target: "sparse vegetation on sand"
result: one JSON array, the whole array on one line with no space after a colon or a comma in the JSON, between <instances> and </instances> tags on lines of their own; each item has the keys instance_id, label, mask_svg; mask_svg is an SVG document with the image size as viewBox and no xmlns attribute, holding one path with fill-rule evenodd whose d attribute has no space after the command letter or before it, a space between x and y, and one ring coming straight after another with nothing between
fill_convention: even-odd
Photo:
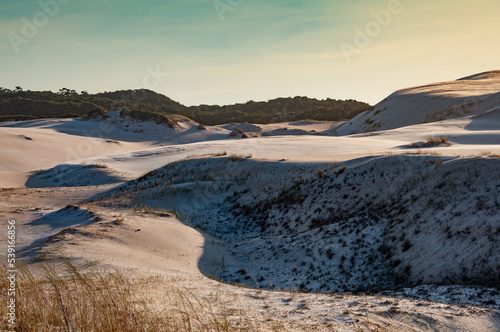
<instances>
[{"instance_id":1,"label":"sparse vegetation on sand","mask_svg":"<svg viewBox=\"0 0 500 332\"><path fill-rule=\"evenodd\" d=\"M425 142L415 142L410 144L410 147L415 148L427 147L440 146L450 146L451 142L445 137L443 136L439 136L441 137L431 137L427 138Z\"/></svg>"},{"instance_id":2,"label":"sparse vegetation on sand","mask_svg":"<svg viewBox=\"0 0 500 332\"><path fill-rule=\"evenodd\" d=\"M426 143L430 145L435 145L446 144L450 145L451 144L446 137L442 136L438 137L431 137L426 140Z\"/></svg>"},{"instance_id":3,"label":"sparse vegetation on sand","mask_svg":"<svg viewBox=\"0 0 500 332\"><path fill-rule=\"evenodd\" d=\"M234 162L234 161L248 159L252 158L252 155L248 155L246 156L242 154L232 154L229 156L230 160Z\"/></svg>"},{"instance_id":4,"label":"sparse vegetation on sand","mask_svg":"<svg viewBox=\"0 0 500 332\"><path fill-rule=\"evenodd\" d=\"M86 266L77 267L67 260L63 259L63 266L41 263L19 269L16 300L17 317L22 318L17 320L16 331L184 331L229 331L254 330L259 328L246 314L242 313L237 320L230 321L228 312L215 310L207 299L198 298L187 290L170 289L160 277L144 277L132 276L120 271L112 271ZM162 285L168 288L161 311L145 294L144 289ZM2 303L7 303L7 290L10 284L5 272L0 282ZM2 306L2 331L11 328L5 319L7 306Z\"/></svg>"},{"instance_id":5,"label":"sparse vegetation on sand","mask_svg":"<svg viewBox=\"0 0 500 332\"><path fill-rule=\"evenodd\" d=\"M170 207L164 199L198 199L196 208L181 206L179 216L182 221L208 234L237 245L233 250L234 256L248 263L245 268L262 289L279 289L294 288L314 292L375 291L397 287L414 287L424 283L450 283L498 287L495 261L481 258L494 256L497 233L488 231L496 221L488 216L496 216L498 211L496 196L498 181L492 180L490 174L497 174L499 165L494 158L456 158L434 155L430 152L421 154L417 150L407 155L389 154L383 157L364 158L345 164L315 164L298 167L292 164L266 163L258 160L241 162L243 155L231 155L225 158L210 158L192 159L170 164L137 181L129 182L114 193L112 198L103 197L99 203L120 202L121 206L151 202L151 207ZM457 233L468 224L475 226L475 234L448 237L434 230L437 224L435 213L449 223L452 231ZM256 282L228 268L221 279L226 282L254 286ZM456 243L467 243L468 253L461 256L451 256ZM438 255L441 259L438 266L425 258ZM452 196L442 195L457 188L463 189ZM280 274L273 274L279 265ZM488 237L494 241L483 242ZM482 248L475 248L481 242ZM455 263L460 259L461 265Z\"/></svg>"}]
</instances>

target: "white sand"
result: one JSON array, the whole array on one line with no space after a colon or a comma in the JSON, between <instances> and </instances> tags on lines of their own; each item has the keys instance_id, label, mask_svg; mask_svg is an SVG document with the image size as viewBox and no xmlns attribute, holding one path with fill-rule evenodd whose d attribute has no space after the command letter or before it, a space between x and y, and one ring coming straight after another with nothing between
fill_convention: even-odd
<instances>
[{"instance_id":1,"label":"white sand","mask_svg":"<svg viewBox=\"0 0 500 332\"><path fill-rule=\"evenodd\" d=\"M98 184L117 175L123 179L133 179L169 163L191 157L224 152L251 157L248 172L261 169L274 172L256 177L254 186L278 190L285 181L292 164L298 167L295 176L317 173L319 163L349 162L362 157L412 153L438 154L444 156L474 156L488 154L500 154L500 74L495 72L462 80L428 85L398 91L377 105L373 111L361 115L338 128L335 133L349 136L332 136L339 123L311 122L259 125L259 132L287 128L324 134L262 137L243 139L230 139L228 135L238 124L211 127L200 131L195 123L186 122L176 129L115 119L106 124L75 119L55 119L0 123L0 188L15 187L19 189L3 189L0 214L3 226L10 217L18 220L20 243L26 248L43 243L48 238L69 227L76 230L55 237L44 249L51 253L61 253L80 260L90 259L143 274L164 276L179 287L185 287L197 294L208 295L220 290L222 301L231 304L233 308L243 306L263 320L272 310L272 315L285 320L291 329L326 329L327 321L346 330L355 330L358 324L375 324L389 331L426 330L426 326L461 331L500 331L499 310L471 305L443 304L433 295L437 302L382 296L368 296L305 294L251 290L218 283L203 275L217 276L221 265L239 265L239 258L230 254L222 244L181 223L175 218L133 213L129 211L100 208L90 204L74 210L63 208L68 204L75 204L113 187L113 185L81 188L21 188L27 184L45 186L67 186L69 182ZM427 148L410 148L409 144L444 135L452 144ZM45 179L31 172L58 166L45 174ZM98 165L107 172L98 176L89 165ZM431 240L420 250L423 254L434 245ZM203 217L215 222L218 215L214 213ZM180 183L175 189L189 187L191 183ZM180 197L164 200L165 207ZM211 202L217 205L221 201L216 196ZM192 168L191 173L201 172L200 168ZM95 224L95 215L103 219ZM116 225L111 223L116 220L124 220ZM258 245L261 239L251 239Z\"/></svg>"},{"instance_id":2,"label":"white sand","mask_svg":"<svg viewBox=\"0 0 500 332\"><path fill-rule=\"evenodd\" d=\"M374 106L373 110L361 114L339 127L336 131L339 135L385 130L390 129L470 115L477 115L491 110L499 105L500 97L500 71L494 71L460 80L438 83L398 90Z\"/></svg>"}]
</instances>

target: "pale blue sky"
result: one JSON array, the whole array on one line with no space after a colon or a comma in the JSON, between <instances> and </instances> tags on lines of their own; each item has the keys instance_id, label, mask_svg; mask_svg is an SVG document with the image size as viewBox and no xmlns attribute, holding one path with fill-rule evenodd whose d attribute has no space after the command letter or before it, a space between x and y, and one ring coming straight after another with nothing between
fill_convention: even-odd
<instances>
[{"instance_id":1,"label":"pale blue sky","mask_svg":"<svg viewBox=\"0 0 500 332\"><path fill-rule=\"evenodd\" d=\"M216 0L230 9L219 15L212 0L135 1L127 0L59 0L57 14L46 21L33 36L26 35L26 20L32 23L38 18L44 23L44 12L36 0L0 0L0 86L12 88L18 84L26 89L55 91L62 87L93 92L148 87L187 105L200 104L221 104L299 95L321 98L355 99L375 103L396 89L419 84L452 79L487 70L500 69L498 62L500 31L496 25L500 2L496 0L459 1L445 0L402 0L385 27L375 21L372 13L390 10L390 1L368 0L351 1L313 0L306 1ZM369 45L355 45L356 29L364 30L379 24L369 37ZM351 54L349 62L340 48L344 43L358 48L359 52ZM160 75L158 81L147 76L157 68L168 75ZM56 0L41 0L42 3L57 3Z\"/></svg>"}]
</instances>

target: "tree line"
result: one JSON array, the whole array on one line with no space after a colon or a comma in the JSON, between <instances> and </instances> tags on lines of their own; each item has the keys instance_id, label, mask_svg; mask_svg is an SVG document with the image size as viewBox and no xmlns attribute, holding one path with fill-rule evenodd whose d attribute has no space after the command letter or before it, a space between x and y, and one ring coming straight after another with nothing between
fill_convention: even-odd
<instances>
[{"instance_id":1,"label":"tree line","mask_svg":"<svg viewBox=\"0 0 500 332\"><path fill-rule=\"evenodd\" d=\"M185 106L161 94L146 89L126 90L90 94L86 91L78 92L69 88L61 88L58 92L25 90L18 86L13 90L0 87L0 121L11 120L19 120L54 117L76 117L83 116L96 109L106 111L114 110L143 111L166 115L173 114L179 114L190 118L205 125L214 125L232 122L270 123L296 121L310 119L314 120L333 121L348 119L370 108L369 104L353 100L319 99L304 97L280 98L259 102L251 101L230 105L213 105Z\"/></svg>"}]
</instances>

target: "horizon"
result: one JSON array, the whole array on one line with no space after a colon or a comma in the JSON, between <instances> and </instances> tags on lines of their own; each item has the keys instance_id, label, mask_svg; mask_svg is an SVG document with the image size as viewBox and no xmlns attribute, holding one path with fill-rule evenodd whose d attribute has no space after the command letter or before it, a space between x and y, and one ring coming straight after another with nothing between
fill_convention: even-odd
<instances>
[{"instance_id":1,"label":"horizon","mask_svg":"<svg viewBox=\"0 0 500 332\"><path fill-rule=\"evenodd\" d=\"M0 66L3 87L56 92L63 87L89 93L144 88L164 95L184 105L224 105L298 96L320 99L353 99L374 105L396 90L433 82L449 81L498 68L496 56L500 46L492 41L498 38L495 15L500 9L500 3L490 0L481 0L471 4L444 0L437 4L427 1L394 0L390 1L366 0L354 4L342 0L333 4L325 1L293 2L276 1L271 4L260 1L249 2L244 0L187 1L135 3L131 1L81 2L66 0L43 0L36 2L7 0L0 3L0 54L4 60Z\"/></svg>"}]
</instances>

